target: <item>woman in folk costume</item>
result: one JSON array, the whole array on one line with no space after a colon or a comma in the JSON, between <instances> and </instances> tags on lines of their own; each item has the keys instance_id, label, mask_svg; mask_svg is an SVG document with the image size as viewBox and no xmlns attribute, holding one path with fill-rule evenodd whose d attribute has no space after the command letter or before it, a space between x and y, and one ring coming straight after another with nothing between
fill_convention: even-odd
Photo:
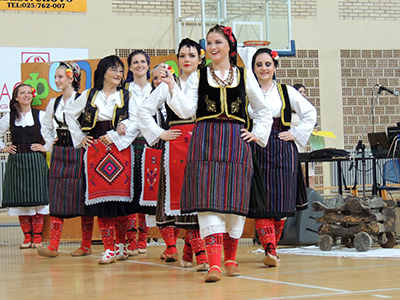
<instances>
[{"instance_id":1,"label":"woman in folk costume","mask_svg":"<svg viewBox=\"0 0 400 300\"><path fill-rule=\"evenodd\" d=\"M192 267L194 251L197 263L196 270L201 271L208 269L208 262L204 247L204 243L200 236L197 214L182 215L180 211L180 199L186 158L191 134L194 124L194 118L181 119L166 105L168 130L164 130L157 125L152 116L158 108L162 107L170 94L168 84L162 83L139 108L138 119L141 130L150 145L155 144L159 139L166 140L161 164L159 189L156 213L156 221L167 247L160 258L172 263L178 259L176 244L179 228L186 229L184 251L180 264L184 267ZM204 66L205 60L205 53L199 44L187 38L180 42L177 57L181 73L177 80L181 90L185 89L187 78L197 69Z\"/></svg>"},{"instance_id":2,"label":"woman in folk costume","mask_svg":"<svg viewBox=\"0 0 400 300\"><path fill-rule=\"evenodd\" d=\"M217 25L207 33L207 51L213 63L190 76L187 82L184 95L168 76L163 79L169 84L172 97L166 102L180 118L188 118L195 115L196 120L189 148L181 199L181 207L182 213L198 212L201 237L204 239L210 267L205 279L207 283L221 280L221 267L222 245L224 249L224 266L228 276L240 275L236 260L238 241L242 234L249 204L249 197L253 167L251 150L249 142L254 141L265 147L267 142L272 122L272 116L267 106L263 101L262 93L253 75L247 73L245 69L236 66L237 41L230 27ZM247 113L248 103L254 109L254 118L252 131L247 131L249 118Z\"/></svg>"},{"instance_id":3,"label":"woman in folk costume","mask_svg":"<svg viewBox=\"0 0 400 300\"><path fill-rule=\"evenodd\" d=\"M41 245L42 239L42 232L44 216L49 213L48 198L48 168L45 156L46 149L52 146L48 145L43 146L44 142L40 130L44 113L31 107L32 100L35 96L35 90L29 85L25 84L21 84L15 87L10 104L10 112L4 115L0 120L0 148L2 152L9 153L3 182L2 207L8 207L8 215L18 216L21 227L25 237L24 242L20 245L20 249L36 248ZM4 138L8 130L10 130L12 144L8 146L5 145Z\"/></svg>"},{"instance_id":4,"label":"woman in folk costume","mask_svg":"<svg viewBox=\"0 0 400 300\"><path fill-rule=\"evenodd\" d=\"M41 131L47 145L53 145L50 167L49 185L50 221L50 245L46 248L38 246L37 251L40 256L54 257L58 256L58 249L64 222L64 218L69 218L81 216L82 242L80 247L70 255L75 256L84 256L92 253L91 246L93 227L93 216L85 216L85 186L83 156L84 152L83 148L75 149L71 137L68 127L65 122L64 113L68 108L80 95L79 91L81 75L79 65L72 63L61 62L55 73L55 83L58 89L62 91L61 95L49 101L43 121Z\"/></svg>"},{"instance_id":5,"label":"woman in folk costume","mask_svg":"<svg viewBox=\"0 0 400 300\"><path fill-rule=\"evenodd\" d=\"M264 264L270 267L277 266L279 259L276 253L276 246L282 233L286 217L293 216L296 209L306 208L307 203L304 180L300 164L298 160L298 152L295 141L304 148L316 123L316 111L311 103L292 87L277 83L273 80L279 58L278 53L267 48L257 49L252 60L252 67L264 95L264 102L270 107L274 120L267 147L263 148L253 144L255 165L259 168L255 168L253 189L261 192L252 193L248 218L254 218L257 232L265 252ZM298 114L300 120L298 126L291 128L290 123L292 111Z\"/></svg>"},{"instance_id":6,"label":"woman in folk costume","mask_svg":"<svg viewBox=\"0 0 400 300\"><path fill-rule=\"evenodd\" d=\"M130 256L134 256L139 254L143 254L147 252L147 239L149 228L146 222L146 213L154 216L155 212L155 207L144 207L139 204L142 191L142 155L146 142L141 132L133 143L135 164L134 165L134 200L133 198L135 214L129 215L127 238L128 242L127 251ZM141 104L150 94L152 90L152 86L149 82L150 74L150 59L147 53L142 50L135 50L128 55L127 61L129 68L125 82L125 88L129 90L133 95L134 107L134 115L136 116L137 109ZM138 238L136 232L139 231Z\"/></svg>"},{"instance_id":7,"label":"woman in folk costume","mask_svg":"<svg viewBox=\"0 0 400 300\"><path fill-rule=\"evenodd\" d=\"M66 121L70 131L73 143L76 148L82 147L86 149L84 157L86 181L86 214L93 216L98 216L98 223L105 250L102 257L98 259L98 264L106 264L129 258L125 247L128 217L133 211L132 197L133 187L133 176L132 172L133 152L130 145L138 133L137 124L133 114L133 101L129 91L120 88L124 75L124 64L117 56L111 55L100 60L94 74L94 88L84 91L80 97L70 105L65 115ZM116 248L114 244L114 227L116 235ZM80 123L78 118L83 113Z\"/></svg>"}]
</instances>

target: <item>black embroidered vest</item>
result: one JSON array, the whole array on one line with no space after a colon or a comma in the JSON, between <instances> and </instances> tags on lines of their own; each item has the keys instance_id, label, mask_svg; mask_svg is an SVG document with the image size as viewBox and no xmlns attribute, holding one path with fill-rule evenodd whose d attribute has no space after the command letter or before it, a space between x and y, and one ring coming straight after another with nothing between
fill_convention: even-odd
<instances>
[{"instance_id":1,"label":"black embroidered vest","mask_svg":"<svg viewBox=\"0 0 400 300\"><path fill-rule=\"evenodd\" d=\"M32 108L31 109L34 121L34 126L28 126L24 127L20 126L15 126L15 121L18 113L15 109L10 112L10 124L11 140L13 145L24 144L28 144L39 143L43 144L43 139L40 130L41 127L39 119L39 110Z\"/></svg>"},{"instance_id":2,"label":"black embroidered vest","mask_svg":"<svg viewBox=\"0 0 400 300\"><path fill-rule=\"evenodd\" d=\"M183 124L190 124L195 122L195 117L193 116L192 118L186 119L182 119L177 115L176 115L170 107L169 107L166 102L165 105L167 116L167 122L168 126ZM181 89L181 83L179 78L180 77L176 78L176 82L179 86Z\"/></svg>"},{"instance_id":3,"label":"black embroidered vest","mask_svg":"<svg viewBox=\"0 0 400 300\"><path fill-rule=\"evenodd\" d=\"M54 119L60 128L61 127L67 127L65 120L65 114L63 114L63 122L59 121L58 119L54 117ZM62 98L62 94L55 99L54 105L54 109L53 110L55 115L56 110L59 105L60 102ZM75 100L81 95L80 93L76 93L75 96L74 100Z\"/></svg>"},{"instance_id":4,"label":"black embroidered vest","mask_svg":"<svg viewBox=\"0 0 400 300\"><path fill-rule=\"evenodd\" d=\"M291 127L291 120L292 110L290 102L290 99L288 94L287 87L285 84L277 84L277 86L280 96L282 102L281 115L281 119L282 125L283 125L287 127Z\"/></svg>"},{"instance_id":5,"label":"black embroidered vest","mask_svg":"<svg viewBox=\"0 0 400 300\"><path fill-rule=\"evenodd\" d=\"M244 68L238 67L238 82L237 86L228 86L224 87L220 86L216 88L209 85L207 78L207 68L199 69L199 87L198 91L199 95L198 102L198 106L196 116L196 122L201 120L217 118L222 115L224 115L231 119L234 119L244 124L246 128L249 126L248 105L248 99L245 91L246 81L245 83L246 73Z\"/></svg>"},{"instance_id":6,"label":"black embroidered vest","mask_svg":"<svg viewBox=\"0 0 400 300\"><path fill-rule=\"evenodd\" d=\"M99 91L96 89L90 89L88 92L88 96L86 106L82 117L81 124L81 131L89 131L95 127L97 121L98 113L98 107L94 105L94 101ZM121 106L115 105L113 116L112 125L115 130L119 123L129 117L128 107L129 107L130 92L125 89L120 89L121 102Z\"/></svg>"}]
</instances>

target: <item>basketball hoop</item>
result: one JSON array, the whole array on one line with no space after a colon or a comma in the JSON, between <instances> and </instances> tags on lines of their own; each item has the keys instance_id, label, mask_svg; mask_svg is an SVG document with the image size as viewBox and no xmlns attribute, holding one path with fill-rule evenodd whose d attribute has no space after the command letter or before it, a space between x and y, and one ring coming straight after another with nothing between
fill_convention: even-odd
<instances>
[{"instance_id":1,"label":"basketball hoop","mask_svg":"<svg viewBox=\"0 0 400 300\"><path fill-rule=\"evenodd\" d=\"M244 47L263 47L267 46L272 42L268 41L255 40L251 40L249 41L244 41L243 43Z\"/></svg>"}]
</instances>

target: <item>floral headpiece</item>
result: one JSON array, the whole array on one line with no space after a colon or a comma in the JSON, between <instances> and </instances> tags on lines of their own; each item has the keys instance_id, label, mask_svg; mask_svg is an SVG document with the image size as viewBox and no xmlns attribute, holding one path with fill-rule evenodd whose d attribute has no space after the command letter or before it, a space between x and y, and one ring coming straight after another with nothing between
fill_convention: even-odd
<instances>
[{"instance_id":1,"label":"floral headpiece","mask_svg":"<svg viewBox=\"0 0 400 300\"><path fill-rule=\"evenodd\" d=\"M67 67L66 72L67 77L71 79L73 76L74 75L72 70L69 68L68 69Z\"/></svg>"},{"instance_id":2,"label":"floral headpiece","mask_svg":"<svg viewBox=\"0 0 400 300\"><path fill-rule=\"evenodd\" d=\"M202 49L200 51L200 57L202 60L205 56L205 51L206 50Z\"/></svg>"},{"instance_id":3,"label":"floral headpiece","mask_svg":"<svg viewBox=\"0 0 400 300\"><path fill-rule=\"evenodd\" d=\"M36 89L32 87L31 90L32 88L32 98L35 98L36 96Z\"/></svg>"},{"instance_id":4,"label":"floral headpiece","mask_svg":"<svg viewBox=\"0 0 400 300\"><path fill-rule=\"evenodd\" d=\"M230 52L231 62L236 65L237 59L237 55L236 51L237 47L237 42L232 30L232 28L228 26L218 25L222 30L223 32L226 36L228 40L230 47Z\"/></svg>"},{"instance_id":5,"label":"floral headpiece","mask_svg":"<svg viewBox=\"0 0 400 300\"><path fill-rule=\"evenodd\" d=\"M223 30L224 33L232 43L235 43L235 40L233 36L232 28L228 26L224 26L220 25L220 26Z\"/></svg>"},{"instance_id":6,"label":"floral headpiece","mask_svg":"<svg viewBox=\"0 0 400 300\"><path fill-rule=\"evenodd\" d=\"M271 51L271 57L276 61L280 60L279 59L279 56L277 52L275 51Z\"/></svg>"}]
</instances>

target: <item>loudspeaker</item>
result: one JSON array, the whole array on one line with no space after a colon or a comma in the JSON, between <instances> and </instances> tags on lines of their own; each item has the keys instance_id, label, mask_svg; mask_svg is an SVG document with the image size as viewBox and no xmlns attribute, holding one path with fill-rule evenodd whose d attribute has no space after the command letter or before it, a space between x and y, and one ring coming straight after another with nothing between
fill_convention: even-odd
<instances>
[{"instance_id":1,"label":"loudspeaker","mask_svg":"<svg viewBox=\"0 0 400 300\"><path fill-rule=\"evenodd\" d=\"M307 209L302 211L296 212L294 217L290 217L286 220L282 235L278 245L308 245L317 244L319 239L318 228L320 224L315 222L315 218L323 216L323 211L316 212L312 211L312 203L316 201L323 203L323 197L319 194L313 189L307 188L308 205Z\"/></svg>"}]
</instances>

